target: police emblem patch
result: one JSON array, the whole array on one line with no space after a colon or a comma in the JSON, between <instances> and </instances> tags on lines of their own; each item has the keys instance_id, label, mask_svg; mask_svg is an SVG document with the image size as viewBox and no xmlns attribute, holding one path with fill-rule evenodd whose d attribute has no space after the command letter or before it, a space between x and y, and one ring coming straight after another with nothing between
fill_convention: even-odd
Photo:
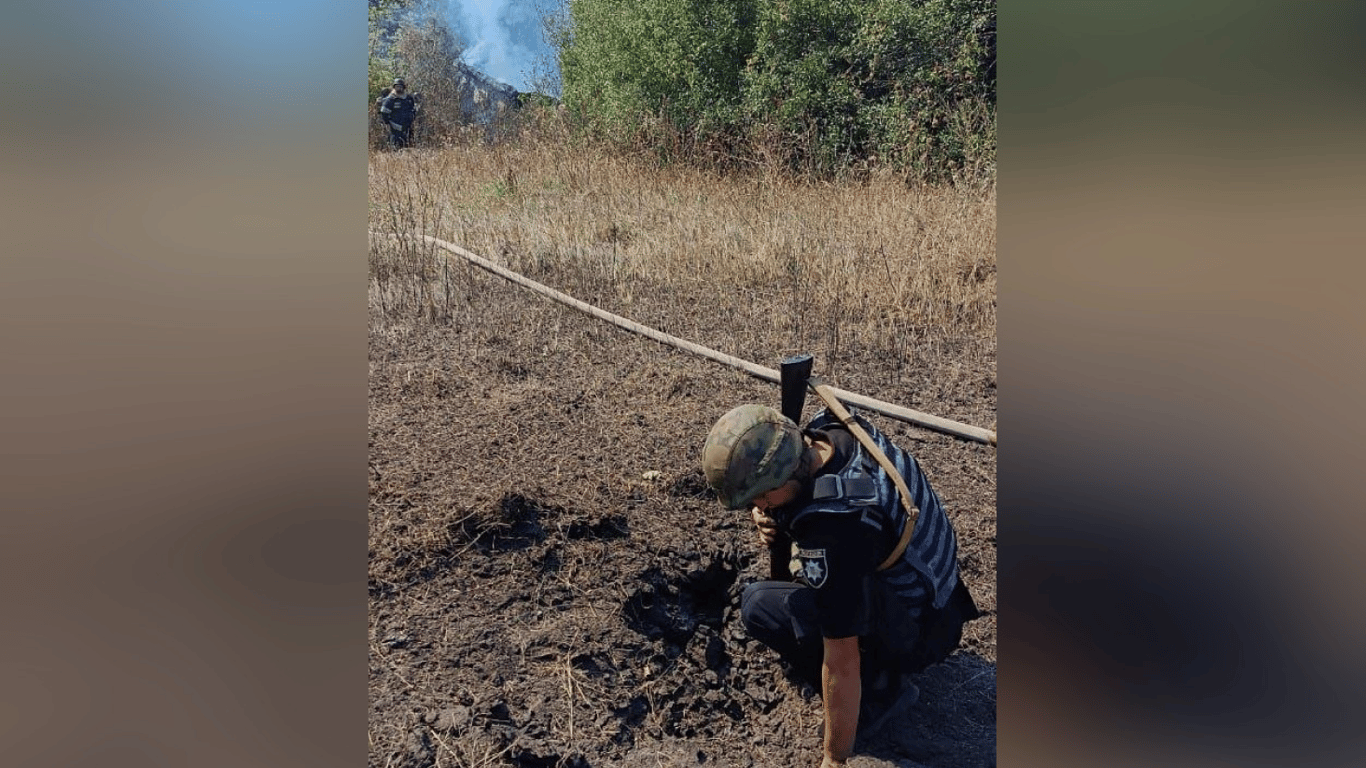
<instances>
[{"instance_id":1,"label":"police emblem patch","mask_svg":"<svg viewBox=\"0 0 1366 768\"><path fill-rule=\"evenodd\" d=\"M825 549L798 549L796 554L796 561L797 567L794 572L794 576L804 582L810 587L818 589L826 582L828 571Z\"/></svg>"}]
</instances>

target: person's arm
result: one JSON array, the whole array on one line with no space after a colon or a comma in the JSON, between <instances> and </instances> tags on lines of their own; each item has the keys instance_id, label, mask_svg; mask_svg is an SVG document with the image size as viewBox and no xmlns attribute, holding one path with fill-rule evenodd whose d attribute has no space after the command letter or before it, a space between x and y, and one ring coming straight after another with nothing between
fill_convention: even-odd
<instances>
[{"instance_id":1,"label":"person's arm","mask_svg":"<svg viewBox=\"0 0 1366 768\"><path fill-rule=\"evenodd\" d=\"M861 695L860 654L857 636L841 638L824 638L824 655L822 672L823 698L825 719L822 768L843 765L852 751L857 728Z\"/></svg>"},{"instance_id":2,"label":"person's arm","mask_svg":"<svg viewBox=\"0 0 1366 768\"><path fill-rule=\"evenodd\" d=\"M842 766L854 747L862 694L859 637L872 633L874 619L870 581L881 553L881 533L851 514L812 515L800 537L796 555L802 565L804 582L813 587L823 645L822 684L825 717L823 750L824 766Z\"/></svg>"},{"instance_id":3,"label":"person's arm","mask_svg":"<svg viewBox=\"0 0 1366 768\"><path fill-rule=\"evenodd\" d=\"M380 107L381 119L386 127L395 130L401 130L401 126L393 120L393 102L394 98L392 95L385 98L382 102Z\"/></svg>"}]
</instances>

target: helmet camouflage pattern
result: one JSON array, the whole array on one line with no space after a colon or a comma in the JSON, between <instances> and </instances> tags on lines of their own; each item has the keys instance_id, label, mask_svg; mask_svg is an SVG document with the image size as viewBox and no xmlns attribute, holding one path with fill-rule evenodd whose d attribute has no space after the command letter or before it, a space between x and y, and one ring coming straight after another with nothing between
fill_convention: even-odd
<instances>
[{"instance_id":1,"label":"helmet camouflage pattern","mask_svg":"<svg viewBox=\"0 0 1366 768\"><path fill-rule=\"evenodd\" d=\"M795 423L770 406L747 404L734 408L719 419L709 433L703 450L702 467L708 483L717 494L721 504L729 509L740 509L757 496L781 486L788 480L797 468L805 448L800 429Z\"/></svg>"}]
</instances>

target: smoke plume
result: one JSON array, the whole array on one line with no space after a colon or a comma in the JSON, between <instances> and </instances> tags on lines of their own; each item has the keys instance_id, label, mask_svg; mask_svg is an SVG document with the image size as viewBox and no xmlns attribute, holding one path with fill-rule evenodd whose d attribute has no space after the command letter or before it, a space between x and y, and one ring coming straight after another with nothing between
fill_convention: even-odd
<instances>
[{"instance_id":1,"label":"smoke plume","mask_svg":"<svg viewBox=\"0 0 1366 768\"><path fill-rule=\"evenodd\" d=\"M553 53L544 41L542 31L542 11L537 5L555 9L565 0L447 0L447 16L449 24L460 36L466 47L463 57L464 63L522 91L535 90L537 75L555 68Z\"/></svg>"}]
</instances>

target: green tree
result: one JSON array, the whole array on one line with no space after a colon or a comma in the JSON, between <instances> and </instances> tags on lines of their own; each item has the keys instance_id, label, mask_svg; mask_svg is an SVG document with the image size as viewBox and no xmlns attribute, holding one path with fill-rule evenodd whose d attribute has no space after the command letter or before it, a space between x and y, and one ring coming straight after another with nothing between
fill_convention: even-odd
<instances>
[{"instance_id":1,"label":"green tree","mask_svg":"<svg viewBox=\"0 0 1366 768\"><path fill-rule=\"evenodd\" d=\"M923 177L942 178L965 166L994 161L995 70L994 65L994 3L977 0L854 0L837 4L827 0L773 0L761 9L756 45L745 80L746 114L752 122L781 137L783 161L818 171L830 171L854 162L877 162L914 171Z\"/></svg>"},{"instance_id":2,"label":"green tree","mask_svg":"<svg viewBox=\"0 0 1366 768\"><path fill-rule=\"evenodd\" d=\"M884 164L926 178L942 178L995 164L995 4L986 0L570 0L570 25L558 37L564 100L589 131L618 140L639 141L644 128L660 124L700 145L724 143L735 152L780 163L794 169L826 175L854 165Z\"/></svg>"},{"instance_id":3,"label":"green tree","mask_svg":"<svg viewBox=\"0 0 1366 768\"><path fill-rule=\"evenodd\" d=\"M741 99L741 72L752 46L756 0L570 0L572 29L560 44L564 100L585 115L589 126L612 136L636 130L649 118L662 118L678 130L689 131L702 127L723 127L734 121Z\"/></svg>"}]
</instances>

